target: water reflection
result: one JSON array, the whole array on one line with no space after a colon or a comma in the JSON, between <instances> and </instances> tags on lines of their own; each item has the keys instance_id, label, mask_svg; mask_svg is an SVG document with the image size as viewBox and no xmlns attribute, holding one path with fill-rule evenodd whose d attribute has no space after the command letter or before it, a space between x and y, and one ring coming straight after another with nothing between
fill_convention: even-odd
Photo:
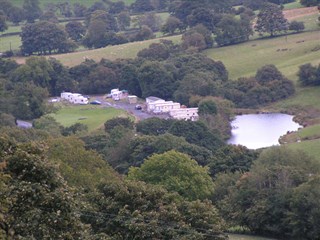
<instances>
[{"instance_id":1,"label":"water reflection","mask_svg":"<svg viewBox=\"0 0 320 240\"><path fill-rule=\"evenodd\" d=\"M301 127L300 125L293 121L293 116L285 114L277 113L270 113L266 114L252 114L240 115L236 117L234 121L231 123L233 128L232 132L232 136L227 143L232 144L240 144L245 146L251 149L256 149L276 145L280 145L278 141L279 137L287 133L287 131L294 131Z\"/></svg>"}]
</instances>

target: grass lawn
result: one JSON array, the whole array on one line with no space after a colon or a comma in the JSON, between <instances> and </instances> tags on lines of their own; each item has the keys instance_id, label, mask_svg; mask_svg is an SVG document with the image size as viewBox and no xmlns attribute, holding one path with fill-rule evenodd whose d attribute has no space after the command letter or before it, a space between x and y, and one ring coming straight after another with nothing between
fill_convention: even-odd
<instances>
[{"instance_id":1,"label":"grass lawn","mask_svg":"<svg viewBox=\"0 0 320 240\"><path fill-rule=\"evenodd\" d=\"M296 80L297 78L296 74L300 65L307 63L318 64L320 63L320 49L316 51L320 46L320 31L315 31L313 32L306 32L273 38L269 38L251 41L240 44L219 48L215 48L205 51L205 54L215 60L219 60L223 62L229 72L231 79L236 79L245 76L254 76L258 68L259 68L267 64L273 64L277 66L281 72L289 78L289 79Z\"/></svg>"},{"instance_id":2,"label":"grass lawn","mask_svg":"<svg viewBox=\"0 0 320 240\"><path fill-rule=\"evenodd\" d=\"M275 239L260 237L248 235L236 234L229 234L228 237L229 235L229 240L275 240Z\"/></svg>"},{"instance_id":3,"label":"grass lawn","mask_svg":"<svg viewBox=\"0 0 320 240\"><path fill-rule=\"evenodd\" d=\"M66 127L72 125L76 123L80 123L84 124L88 126L88 131L91 132L98 129L102 127L105 122L110 119L119 116L126 116L128 115L125 111L117 109L111 108L107 108L99 106L87 105L72 105L68 106L63 107L55 113L50 115L54 117L59 123Z\"/></svg>"},{"instance_id":4,"label":"grass lawn","mask_svg":"<svg viewBox=\"0 0 320 240\"><path fill-rule=\"evenodd\" d=\"M10 44L11 46L11 50L19 50L21 45L21 39L19 35L16 35L12 36L0 37L0 52L2 52L10 50Z\"/></svg>"}]
</instances>

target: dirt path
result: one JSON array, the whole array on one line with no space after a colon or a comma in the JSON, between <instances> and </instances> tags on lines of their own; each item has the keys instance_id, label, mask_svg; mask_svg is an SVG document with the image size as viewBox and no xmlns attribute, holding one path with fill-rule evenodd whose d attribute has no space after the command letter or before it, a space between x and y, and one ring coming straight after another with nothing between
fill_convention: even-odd
<instances>
[{"instance_id":1,"label":"dirt path","mask_svg":"<svg viewBox=\"0 0 320 240\"><path fill-rule=\"evenodd\" d=\"M302 17L315 14L318 13L317 7L305 7L307 8L302 8L286 10L283 11L285 18L287 18L289 21Z\"/></svg>"}]
</instances>

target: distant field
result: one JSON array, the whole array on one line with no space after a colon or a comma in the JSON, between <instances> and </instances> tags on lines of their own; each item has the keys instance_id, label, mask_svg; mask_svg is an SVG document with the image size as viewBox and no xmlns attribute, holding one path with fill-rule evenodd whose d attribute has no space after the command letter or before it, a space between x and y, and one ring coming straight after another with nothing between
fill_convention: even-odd
<instances>
[{"instance_id":1,"label":"distant field","mask_svg":"<svg viewBox=\"0 0 320 240\"><path fill-rule=\"evenodd\" d=\"M105 122L110 119L117 116L124 115L126 116L128 114L126 112L118 109L110 108L102 108L101 106L85 105L73 105L71 106L63 107L56 113L51 115L61 124L66 127L72 125L76 123L82 123L88 126L88 131L93 131L98 129L102 127Z\"/></svg>"},{"instance_id":2,"label":"distant field","mask_svg":"<svg viewBox=\"0 0 320 240\"><path fill-rule=\"evenodd\" d=\"M294 9L303 7L300 3L300 2L301 1L297 0L296 1L291 3L285 4L284 5L284 10Z\"/></svg>"},{"instance_id":3,"label":"distant field","mask_svg":"<svg viewBox=\"0 0 320 240\"><path fill-rule=\"evenodd\" d=\"M227 68L232 79L236 79L245 76L251 76L255 75L257 69L267 64L275 64L289 79L296 80L297 78L296 73L300 65L309 62L315 64L320 64L320 31L315 31L313 32L306 32L298 34L294 34L286 36L256 40L247 42L240 44L219 48L215 48L205 51L205 54L215 60L219 60L223 62Z\"/></svg>"},{"instance_id":4,"label":"distant field","mask_svg":"<svg viewBox=\"0 0 320 240\"><path fill-rule=\"evenodd\" d=\"M88 7L92 6L95 2L98 2L98 0L67 0L69 1L63 0L41 0L39 1L40 3L42 8L46 6L49 3L53 3L55 4L61 2L68 2L72 5L75 3L79 3L84 5ZM23 4L24 0L11 0L12 3L17 6L23 6ZM122 0L128 5L136 1L134 0ZM111 0L115 2L118 0Z\"/></svg>"}]
</instances>

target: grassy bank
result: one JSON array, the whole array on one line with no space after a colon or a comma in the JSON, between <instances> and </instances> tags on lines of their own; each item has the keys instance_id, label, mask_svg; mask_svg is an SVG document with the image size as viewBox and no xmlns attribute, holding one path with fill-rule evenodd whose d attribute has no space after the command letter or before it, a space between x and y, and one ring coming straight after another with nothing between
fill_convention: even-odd
<instances>
[{"instance_id":1,"label":"grassy bank","mask_svg":"<svg viewBox=\"0 0 320 240\"><path fill-rule=\"evenodd\" d=\"M274 239L261 237L248 235L236 234L229 234L228 237L229 235L229 240L276 240Z\"/></svg>"},{"instance_id":2,"label":"grassy bank","mask_svg":"<svg viewBox=\"0 0 320 240\"><path fill-rule=\"evenodd\" d=\"M126 112L118 109L101 107L102 106L84 105L71 105L67 106L63 106L55 113L51 115L61 124L66 127L72 125L76 123L81 123L87 125L89 132L102 128L104 123L108 120L115 117L120 116L127 116Z\"/></svg>"},{"instance_id":3,"label":"grassy bank","mask_svg":"<svg viewBox=\"0 0 320 240\"><path fill-rule=\"evenodd\" d=\"M302 64L309 63L316 64L320 63L320 31L315 31L311 32L307 32L285 36L256 40L247 42L240 44L219 48L215 48L205 51L205 54L215 60L219 60L223 62L227 68L232 79L236 79L245 76L254 76L258 68L259 68L267 64L274 64L290 79L295 80L297 79L296 74L298 67Z\"/></svg>"}]
</instances>

